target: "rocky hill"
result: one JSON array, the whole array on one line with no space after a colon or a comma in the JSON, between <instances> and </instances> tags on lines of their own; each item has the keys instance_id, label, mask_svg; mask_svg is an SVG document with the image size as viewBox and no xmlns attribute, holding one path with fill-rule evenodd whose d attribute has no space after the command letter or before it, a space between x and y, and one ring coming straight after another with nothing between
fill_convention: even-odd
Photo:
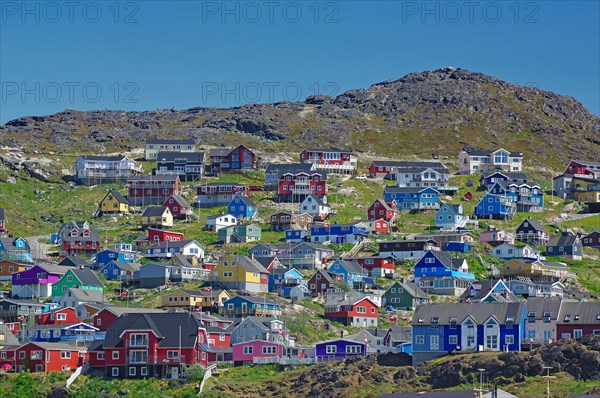
<instances>
[{"instance_id":1,"label":"rocky hill","mask_svg":"<svg viewBox=\"0 0 600 398\"><path fill-rule=\"evenodd\" d=\"M141 147L145 139L162 137L194 138L204 145L230 145L242 142L264 150L296 150L308 146L331 146L397 157L428 156L432 153L454 157L462 147L495 148L499 146L526 152L528 159L534 159L557 167L572 158L600 158L600 119L589 112L576 99L529 87L518 86L480 73L449 67L432 71L410 74L400 79L379 83L365 89L352 90L333 98L322 95L309 97L303 102L248 105L230 109L207 108L160 110L144 112L127 112L112 110L84 112L69 110L48 116L32 116L15 119L0 127L0 146L23 147L26 151L47 150L59 153L97 153L126 151Z\"/></svg>"}]
</instances>

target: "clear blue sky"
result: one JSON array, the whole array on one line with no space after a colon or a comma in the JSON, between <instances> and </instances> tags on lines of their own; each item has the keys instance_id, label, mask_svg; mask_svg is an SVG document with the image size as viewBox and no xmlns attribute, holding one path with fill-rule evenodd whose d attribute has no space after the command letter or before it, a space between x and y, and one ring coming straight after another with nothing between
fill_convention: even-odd
<instances>
[{"instance_id":1,"label":"clear blue sky","mask_svg":"<svg viewBox=\"0 0 600 398\"><path fill-rule=\"evenodd\" d=\"M1 30L0 35L0 124L21 116L51 114L68 108L86 110L95 109L152 110L159 108L228 107L250 102L271 102L285 99L300 100L317 92L334 95L414 72L454 66L484 73L515 83L532 86L574 97L596 115L600 115L600 12L599 1L470 2L374 1L301 2L287 1L145 1L49 2L1 0L0 5Z\"/></svg>"}]
</instances>

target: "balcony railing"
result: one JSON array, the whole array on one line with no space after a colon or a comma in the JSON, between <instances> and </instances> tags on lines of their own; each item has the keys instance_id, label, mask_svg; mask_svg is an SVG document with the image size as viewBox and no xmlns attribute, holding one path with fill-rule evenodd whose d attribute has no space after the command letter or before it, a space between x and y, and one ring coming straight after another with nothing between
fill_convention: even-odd
<instances>
[{"instance_id":1,"label":"balcony railing","mask_svg":"<svg viewBox=\"0 0 600 398\"><path fill-rule=\"evenodd\" d=\"M300 358L294 357L296 358L280 357L253 357L253 364L269 364L292 365L310 365L316 363L315 358Z\"/></svg>"}]
</instances>

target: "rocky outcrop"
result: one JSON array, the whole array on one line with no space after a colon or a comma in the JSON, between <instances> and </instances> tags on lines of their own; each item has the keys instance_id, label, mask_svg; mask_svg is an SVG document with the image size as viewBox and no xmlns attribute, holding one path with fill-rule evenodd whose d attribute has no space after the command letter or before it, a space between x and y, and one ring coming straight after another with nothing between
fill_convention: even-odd
<instances>
[{"instance_id":1,"label":"rocky outcrop","mask_svg":"<svg viewBox=\"0 0 600 398\"><path fill-rule=\"evenodd\" d=\"M159 137L194 138L202 145L232 145L243 141L268 150L273 143L284 141L291 150L315 145L344 147L384 155L403 153L428 154L433 153L453 157L465 146L492 148L503 146L528 152L529 157L542 162L555 159L564 163L573 158L600 158L600 118L591 114L576 99L541 90L535 87L518 86L484 74L449 67L436 70L410 74L401 78L376 84L368 88L348 91L334 98L323 95L310 96L303 102L286 102L250 105L227 109L208 108L174 109L143 112L128 112L104 110L85 112L69 110L52 115L25 117L11 121L0 127L0 145L22 146L27 150L37 150L45 144L59 152L99 153L130 150L141 147L143 140Z\"/></svg>"}]
</instances>

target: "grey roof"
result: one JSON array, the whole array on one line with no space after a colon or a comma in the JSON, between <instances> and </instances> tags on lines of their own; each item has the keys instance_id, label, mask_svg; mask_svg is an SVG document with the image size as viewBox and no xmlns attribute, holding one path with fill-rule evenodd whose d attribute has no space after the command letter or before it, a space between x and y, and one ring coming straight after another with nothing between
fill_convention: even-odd
<instances>
[{"instance_id":1,"label":"grey roof","mask_svg":"<svg viewBox=\"0 0 600 398\"><path fill-rule=\"evenodd\" d=\"M273 174L277 173L278 179L285 173L291 172L295 174L300 172L304 172L309 173L314 165L310 163L269 163L266 168L265 174Z\"/></svg>"},{"instance_id":2,"label":"grey roof","mask_svg":"<svg viewBox=\"0 0 600 398\"><path fill-rule=\"evenodd\" d=\"M230 148L211 148L209 151L209 156L212 157L221 157L226 156L230 153L232 149Z\"/></svg>"},{"instance_id":3,"label":"grey roof","mask_svg":"<svg viewBox=\"0 0 600 398\"><path fill-rule=\"evenodd\" d=\"M91 236L87 237L80 236L74 237L70 236L69 232L71 232L69 230L65 230L63 233L63 241L67 242L74 241L78 241L84 238L89 241L99 241L100 235L99 230L90 228L89 231ZM82 229L80 227L79 231L80 233Z\"/></svg>"},{"instance_id":4,"label":"grey roof","mask_svg":"<svg viewBox=\"0 0 600 398\"><path fill-rule=\"evenodd\" d=\"M4 336L4 338L1 344L1 346L11 346L20 345L19 341L18 339L5 323L0 323L0 331Z\"/></svg>"},{"instance_id":5,"label":"grey roof","mask_svg":"<svg viewBox=\"0 0 600 398\"><path fill-rule=\"evenodd\" d=\"M7 249L12 246L14 246L13 244L18 238L0 238L0 240L3 246ZM25 241L25 250L31 250L31 249L27 240L28 239L23 238Z\"/></svg>"},{"instance_id":6,"label":"grey roof","mask_svg":"<svg viewBox=\"0 0 600 398\"><path fill-rule=\"evenodd\" d=\"M236 256L236 260L239 264L241 266L248 272L269 273L269 271L259 262L255 259L247 256Z\"/></svg>"},{"instance_id":7,"label":"grey roof","mask_svg":"<svg viewBox=\"0 0 600 398\"><path fill-rule=\"evenodd\" d=\"M116 198L118 202L123 203L128 203L128 200L119 192L111 188L107 194L111 194Z\"/></svg>"},{"instance_id":8,"label":"grey roof","mask_svg":"<svg viewBox=\"0 0 600 398\"><path fill-rule=\"evenodd\" d=\"M564 324L584 325L589 324L600 325L600 302L570 302L566 301L562 303L557 321L557 323ZM567 316L571 317L566 322Z\"/></svg>"},{"instance_id":9,"label":"grey roof","mask_svg":"<svg viewBox=\"0 0 600 398\"><path fill-rule=\"evenodd\" d=\"M521 302L511 302L509 303L456 303L434 304L425 304L417 306L411 323L413 326L422 325L430 325L432 318L438 318L438 325L450 325L450 318L456 318L457 325L461 323L469 316L474 319L477 324L483 324L492 314L503 325L508 317L512 317L515 324L519 324L523 312L525 308L525 303Z\"/></svg>"},{"instance_id":10,"label":"grey roof","mask_svg":"<svg viewBox=\"0 0 600 398\"><path fill-rule=\"evenodd\" d=\"M139 271L142 265L141 263L133 262L128 262L114 261L114 260L108 263L108 264L112 263L116 265L119 269L132 272Z\"/></svg>"},{"instance_id":11,"label":"grey roof","mask_svg":"<svg viewBox=\"0 0 600 398\"><path fill-rule=\"evenodd\" d=\"M198 245L204 248L204 246L200 244L195 240L193 240L187 239L189 240L173 241L169 241L159 242L151 246L149 249L162 248L182 248L191 243L194 242L198 243Z\"/></svg>"},{"instance_id":12,"label":"grey roof","mask_svg":"<svg viewBox=\"0 0 600 398\"><path fill-rule=\"evenodd\" d=\"M408 292L411 297L416 298L428 298L428 296L426 292L414 283L410 282L406 282L396 281L386 290L386 292L392 287L396 285L400 285L406 292Z\"/></svg>"},{"instance_id":13,"label":"grey roof","mask_svg":"<svg viewBox=\"0 0 600 398\"><path fill-rule=\"evenodd\" d=\"M272 321L277 319L270 317L252 316L248 316L244 321L240 322L240 324L247 320L251 320L255 323L265 331L266 331L270 330L270 326L271 322Z\"/></svg>"},{"instance_id":14,"label":"grey roof","mask_svg":"<svg viewBox=\"0 0 600 398\"><path fill-rule=\"evenodd\" d=\"M178 178L178 176L164 175L141 175L143 176L138 176L130 177L127 182L140 181L176 181Z\"/></svg>"},{"instance_id":15,"label":"grey roof","mask_svg":"<svg viewBox=\"0 0 600 398\"><path fill-rule=\"evenodd\" d=\"M339 259L341 260L336 260L334 264L339 263L348 273L361 274L369 274L367 273L369 272L362 268L358 262L349 260L345 260Z\"/></svg>"},{"instance_id":16,"label":"grey roof","mask_svg":"<svg viewBox=\"0 0 600 398\"><path fill-rule=\"evenodd\" d=\"M192 207L189 203L183 196L179 195L171 195L165 202L169 200L169 198L173 198L177 203L181 207L192 208Z\"/></svg>"},{"instance_id":17,"label":"grey roof","mask_svg":"<svg viewBox=\"0 0 600 398\"><path fill-rule=\"evenodd\" d=\"M147 139L145 144L177 144L194 145L196 144L195 140L189 139Z\"/></svg>"},{"instance_id":18,"label":"grey roof","mask_svg":"<svg viewBox=\"0 0 600 398\"><path fill-rule=\"evenodd\" d=\"M202 186L211 187L228 186L237 187L246 187L248 186L243 184L232 182L213 182L209 183L205 183L198 185L198 187Z\"/></svg>"},{"instance_id":19,"label":"grey roof","mask_svg":"<svg viewBox=\"0 0 600 398\"><path fill-rule=\"evenodd\" d=\"M576 242L578 239L576 235L572 235L567 233L564 233L559 236L551 236L547 244L547 247L562 247L573 246Z\"/></svg>"},{"instance_id":20,"label":"grey roof","mask_svg":"<svg viewBox=\"0 0 600 398\"><path fill-rule=\"evenodd\" d=\"M491 280L489 279L487 280L472 282L469 288L464 291L460 298L461 302L468 299L472 302L479 302L486 299L492 292L494 288L501 280ZM501 295L495 295L496 301L501 302L516 302L520 300L516 297L508 288L502 292ZM471 287L476 291L472 296L471 294Z\"/></svg>"},{"instance_id":21,"label":"grey roof","mask_svg":"<svg viewBox=\"0 0 600 398\"><path fill-rule=\"evenodd\" d=\"M20 306L33 306L44 307L48 305L48 303L41 303L36 301L28 300L15 299L3 298L5 299L0 299L0 303L5 302L10 302L16 304Z\"/></svg>"},{"instance_id":22,"label":"grey roof","mask_svg":"<svg viewBox=\"0 0 600 398\"><path fill-rule=\"evenodd\" d=\"M156 308L148 308L132 307L128 307L112 305L105 305L99 310L105 309L110 311L119 316L126 313L130 314L131 313L161 313L166 312L165 310Z\"/></svg>"},{"instance_id":23,"label":"grey roof","mask_svg":"<svg viewBox=\"0 0 600 398\"><path fill-rule=\"evenodd\" d=\"M57 342L28 342L38 346L46 350L65 350L74 351L72 350L81 351L87 351L87 347L83 346L77 346L65 343Z\"/></svg>"},{"instance_id":24,"label":"grey roof","mask_svg":"<svg viewBox=\"0 0 600 398\"><path fill-rule=\"evenodd\" d=\"M273 301L269 300L264 297L255 296L241 295L237 295L239 296L234 296L224 302L224 303L237 297L244 299L252 303L257 304L262 304L279 306L280 304Z\"/></svg>"},{"instance_id":25,"label":"grey roof","mask_svg":"<svg viewBox=\"0 0 600 398\"><path fill-rule=\"evenodd\" d=\"M472 149L464 149L466 153L472 156L488 156L494 152L495 152L500 149L504 149L502 148L497 148L499 149L492 150ZM509 152L511 157L519 156L523 156L522 152Z\"/></svg>"},{"instance_id":26,"label":"grey roof","mask_svg":"<svg viewBox=\"0 0 600 398\"><path fill-rule=\"evenodd\" d=\"M549 312L550 314L550 319L554 320L558 319L558 315L560 310L562 301L562 297L556 296L554 297L531 297L527 298L526 311L527 309L527 317L531 314L535 316L535 319L542 320L543 314Z\"/></svg>"},{"instance_id":27,"label":"grey roof","mask_svg":"<svg viewBox=\"0 0 600 398\"><path fill-rule=\"evenodd\" d=\"M150 206L145 209L142 215L142 217L159 217L163 215L166 209L169 209L165 206Z\"/></svg>"},{"instance_id":28,"label":"grey roof","mask_svg":"<svg viewBox=\"0 0 600 398\"><path fill-rule=\"evenodd\" d=\"M447 172L448 170L446 166L442 162L438 161L404 161L399 163L395 166L399 172L419 172L428 168L432 169L436 171Z\"/></svg>"},{"instance_id":29,"label":"grey roof","mask_svg":"<svg viewBox=\"0 0 600 398\"><path fill-rule=\"evenodd\" d=\"M460 258L454 258L450 252L444 251L435 251L431 250L428 252L431 252L446 268L455 269L463 263L464 259Z\"/></svg>"},{"instance_id":30,"label":"grey roof","mask_svg":"<svg viewBox=\"0 0 600 398\"><path fill-rule=\"evenodd\" d=\"M86 289L86 290L79 288L69 288L68 292L64 294L61 298L61 300L71 298L73 298L80 302L103 303L105 300L103 292L99 290L92 290Z\"/></svg>"},{"instance_id":31,"label":"grey roof","mask_svg":"<svg viewBox=\"0 0 600 398\"><path fill-rule=\"evenodd\" d=\"M125 156L104 156L87 155L83 155L78 157L81 158L85 160L96 161L104 161L111 162L120 161L125 158L127 157Z\"/></svg>"},{"instance_id":32,"label":"grey roof","mask_svg":"<svg viewBox=\"0 0 600 398\"><path fill-rule=\"evenodd\" d=\"M410 326L392 326L387 330L386 335L389 334L391 339L394 340L402 340L411 341L410 337L412 334L412 327Z\"/></svg>"},{"instance_id":33,"label":"grey roof","mask_svg":"<svg viewBox=\"0 0 600 398\"><path fill-rule=\"evenodd\" d=\"M368 299L372 301L367 294L362 293L354 291L351 291L343 294L339 293L338 294L334 294L332 298L325 303L325 307L328 307L344 305L352 305L364 299Z\"/></svg>"},{"instance_id":34,"label":"grey roof","mask_svg":"<svg viewBox=\"0 0 600 398\"><path fill-rule=\"evenodd\" d=\"M461 206L460 204L453 204L445 203L441 206L447 206L453 213L457 215L461 214L459 210Z\"/></svg>"},{"instance_id":35,"label":"grey roof","mask_svg":"<svg viewBox=\"0 0 600 398\"><path fill-rule=\"evenodd\" d=\"M313 278L316 274L321 274L324 279L330 284L336 283L334 282L336 281L332 278L330 273L325 270L319 269L309 278L309 280Z\"/></svg>"},{"instance_id":36,"label":"grey roof","mask_svg":"<svg viewBox=\"0 0 600 398\"><path fill-rule=\"evenodd\" d=\"M403 167L401 166L407 162L399 161L387 161L375 160L371 163L377 166L390 167Z\"/></svg>"},{"instance_id":37,"label":"grey roof","mask_svg":"<svg viewBox=\"0 0 600 398\"><path fill-rule=\"evenodd\" d=\"M529 217L521 223L517 229L519 229L524 222L528 222L535 230L540 231L546 231L545 227L538 221Z\"/></svg>"},{"instance_id":38,"label":"grey roof","mask_svg":"<svg viewBox=\"0 0 600 398\"><path fill-rule=\"evenodd\" d=\"M402 187L386 186L384 189L384 193L396 193L415 194L427 189L429 189L433 190L437 192L437 190L431 187Z\"/></svg>"},{"instance_id":39,"label":"grey roof","mask_svg":"<svg viewBox=\"0 0 600 398\"><path fill-rule=\"evenodd\" d=\"M71 271L83 285L104 286L102 282L98 277L95 272L90 269L83 269L75 268Z\"/></svg>"},{"instance_id":40,"label":"grey roof","mask_svg":"<svg viewBox=\"0 0 600 398\"><path fill-rule=\"evenodd\" d=\"M54 263L46 263L42 264L35 264L50 273L59 274L59 275L63 275L71 269L76 269L76 267L64 266L59 265Z\"/></svg>"},{"instance_id":41,"label":"grey roof","mask_svg":"<svg viewBox=\"0 0 600 398\"><path fill-rule=\"evenodd\" d=\"M320 206L330 206L322 200L319 196L314 195L310 194L312 195L308 195L305 199L306 201L309 197L313 200Z\"/></svg>"},{"instance_id":42,"label":"grey roof","mask_svg":"<svg viewBox=\"0 0 600 398\"><path fill-rule=\"evenodd\" d=\"M276 256L270 256L266 257L259 257L255 258L265 269L278 257ZM286 267L282 264L280 269L285 269L287 272L287 267Z\"/></svg>"},{"instance_id":43,"label":"grey roof","mask_svg":"<svg viewBox=\"0 0 600 398\"><path fill-rule=\"evenodd\" d=\"M161 151L163 152L158 152L156 158L157 162L166 161L175 161L175 159L179 159L184 158L186 159L188 163L204 163L205 152L185 152L165 151Z\"/></svg>"},{"instance_id":44,"label":"grey roof","mask_svg":"<svg viewBox=\"0 0 600 398\"><path fill-rule=\"evenodd\" d=\"M317 152L328 152L347 153L352 153L352 151L351 150L335 149L317 149L313 148L311 149L307 148L302 151Z\"/></svg>"},{"instance_id":45,"label":"grey roof","mask_svg":"<svg viewBox=\"0 0 600 398\"><path fill-rule=\"evenodd\" d=\"M182 347L189 348L195 345L198 334L198 328L204 327L197 318L186 313L128 313L121 316L113 323L108 328L104 342L104 348L123 347L123 340L120 336L125 330L150 330L159 338L158 347Z\"/></svg>"},{"instance_id":46,"label":"grey roof","mask_svg":"<svg viewBox=\"0 0 600 398\"><path fill-rule=\"evenodd\" d=\"M210 297L217 296L221 294L224 290L214 290L208 291L198 290L194 290L180 289L181 291L185 293L193 296Z\"/></svg>"},{"instance_id":47,"label":"grey roof","mask_svg":"<svg viewBox=\"0 0 600 398\"><path fill-rule=\"evenodd\" d=\"M257 207L256 205L251 198L250 198L246 196L237 194L239 195L235 195L240 198L240 199L246 206L255 208ZM235 200L235 196L232 200L232 201Z\"/></svg>"},{"instance_id":48,"label":"grey roof","mask_svg":"<svg viewBox=\"0 0 600 398\"><path fill-rule=\"evenodd\" d=\"M60 265L66 265L70 263L76 266L82 266L89 267L90 265L88 261L81 257L73 256L67 256L57 264Z\"/></svg>"}]
</instances>

